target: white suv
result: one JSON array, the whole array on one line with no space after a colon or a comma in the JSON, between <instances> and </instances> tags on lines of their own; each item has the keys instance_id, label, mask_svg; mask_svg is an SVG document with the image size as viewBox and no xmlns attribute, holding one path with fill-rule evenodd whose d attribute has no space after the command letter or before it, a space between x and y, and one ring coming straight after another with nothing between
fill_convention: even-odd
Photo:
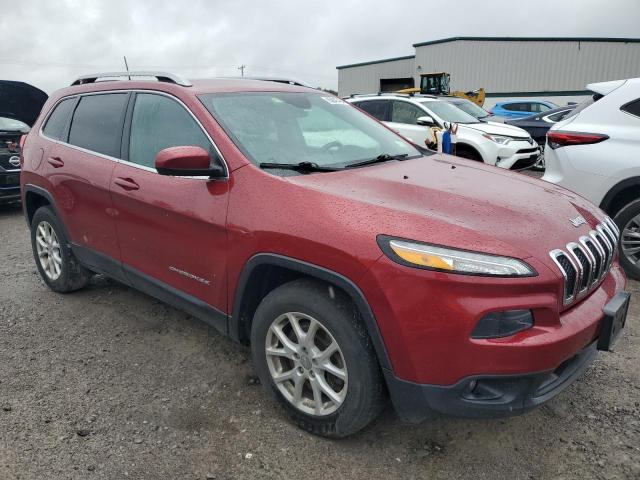
<instances>
[{"instance_id":1,"label":"white suv","mask_svg":"<svg viewBox=\"0 0 640 480\"><path fill-rule=\"evenodd\" d=\"M436 96L420 95L381 94L379 95L356 95L345 99L381 121L406 138L419 145L424 145L429 133L429 128L433 126L444 128L446 123L458 123L456 155L507 169L524 169L533 166L536 162L540 153L538 145L524 129L499 123L481 121L450 103Z\"/></svg>"},{"instance_id":2,"label":"white suv","mask_svg":"<svg viewBox=\"0 0 640 480\"><path fill-rule=\"evenodd\" d=\"M621 231L621 262L630 277L640 279L640 78L589 84L586 88L595 93L594 97L580 105L567 117L553 126L548 133L545 150L546 172L543 179L574 191L598 205L614 219Z\"/></svg>"}]
</instances>

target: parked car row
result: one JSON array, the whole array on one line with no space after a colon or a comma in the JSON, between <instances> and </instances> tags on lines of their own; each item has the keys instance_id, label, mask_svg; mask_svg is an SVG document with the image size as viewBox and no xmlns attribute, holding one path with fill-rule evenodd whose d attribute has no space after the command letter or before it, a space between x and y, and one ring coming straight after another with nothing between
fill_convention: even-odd
<instances>
[{"instance_id":1,"label":"parked car row","mask_svg":"<svg viewBox=\"0 0 640 480\"><path fill-rule=\"evenodd\" d=\"M611 350L625 323L629 299L617 252L621 226L590 202L566 189L505 170L534 160L538 147L530 135L514 126L482 121L438 97L389 95L356 97L347 102L326 93L298 85L243 79L186 80L168 73L125 73L82 77L50 98L23 143L21 191L35 262L44 283L57 293L82 289L98 271L191 313L252 350L254 365L262 383L299 427L316 434L339 438L359 431L378 417L389 397L400 417L415 422L440 414L474 417L501 417L527 412L556 396L581 375L600 350ZM433 125L444 127L446 121L459 123L460 148L467 144L488 165L423 149L423 129ZM554 152L604 140L562 132L548 138ZM623 227L631 233L622 240L635 238L635 227Z\"/></svg>"},{"instance_id":2,"label":"parked car row","mask_svg":"<svg viewBox=\"0 0 640 480\"><path fill-rule=\"evenodd\" d=\"M434 126L443 129L449 124L458 123L456 155L465 158L482 162L502 168L517 170L529 168L537 162L540 154L540 149L527 132L517 127L479 119L478 109L473 109L467 104L476 105L467 100L451 97L397 94L360 95L348 98L345 100L357 106L416 144L424 145L430 128ZM475 111L475 115L464 110Z\"/></svg>"}]
</instances>

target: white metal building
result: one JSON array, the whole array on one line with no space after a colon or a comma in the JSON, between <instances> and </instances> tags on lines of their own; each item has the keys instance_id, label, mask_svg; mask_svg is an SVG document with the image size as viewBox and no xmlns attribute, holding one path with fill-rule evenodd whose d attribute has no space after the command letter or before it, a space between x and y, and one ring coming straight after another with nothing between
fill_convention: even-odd
<instances>
[{"instance_id":1,"label":"white metal building","mask_svg":"<svg viewBox=\"0 0 640 480\"><path fill-rule=\"evenodd\" d=\"M640 39L619 38L482 37L456 37L413 44L415 55L338 66L338 88L340 97L358 93L371 93L396 90L400 88L420 86L420 73L446 72L451 75L451 91L458 90L467 91L484 87L487 93L486 109L504 98L537 98L550 100L558 104L580 100L589 93L584 89L588 83L619 79L640 77Z\"/></svg>"}]
</instances>

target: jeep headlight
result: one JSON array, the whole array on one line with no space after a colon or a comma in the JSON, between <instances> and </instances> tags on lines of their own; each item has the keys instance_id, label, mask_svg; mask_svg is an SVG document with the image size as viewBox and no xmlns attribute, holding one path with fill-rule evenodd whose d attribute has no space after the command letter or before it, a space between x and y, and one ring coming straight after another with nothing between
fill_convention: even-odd
<instances>
[{"instance_id":1,"label":"jeep headlight","mask_svg":"<svg viewBox=\"0 0 640 480\"><path fill-rule=\"evenodd\" d=\"M419 268L461 274L487 276L510 277L525 277L538 275L536 271L530 265L519 259L428 244L415 242L381 235L378 239L378 243L383 251L391 260L402 265Z\"/></svg>"},{"instance_id":2,"label":"jeep headlight","mask_svg":"<svg viewBox=\"0 0 640 480\"><path fill-rule=\"evenodd\" d=\"M492 141L501 145L506 145L513 139L511 138L506 136L494 135L493 135L486 133L482 136Z\"/></svg>"}]
</instances>

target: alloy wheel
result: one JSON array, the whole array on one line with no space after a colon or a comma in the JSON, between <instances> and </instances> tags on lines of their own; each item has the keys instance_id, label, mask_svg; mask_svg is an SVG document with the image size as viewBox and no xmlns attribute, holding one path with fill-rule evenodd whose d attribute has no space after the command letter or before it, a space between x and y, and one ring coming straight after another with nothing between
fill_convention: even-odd
<instances>
[{"instance_id":1,"label":"alloy wheel","mask_svg":"<svg viewBox=\"0 0 640 480\"><path fill-rule=\"evenodd\" d=\"M36 238L36 248L39 261L42 268L48 278L53 281L59 278L62 271L62 261L59 241L54 229L47 221L42 221L37 225Z\"/></svg>"},{"instance_id":2,"label":"alloy wheel","mask_svg":"<svg viewBox=\"0 0 640 480\"><path fill-rule=\"evenodd\" d=\"M622 252L631 264L636 266L640 266L640 215L637 215L628 222L622 230L621 239Z\"/></svg>"},{"instance_id":3,"label":"alloy wheel","mask_svg":"<svg viewBox=\"0 0 640 480\"><path fill-rule=\"evenodd\" d=\"M335 412L345 400L348 386L348 376L346 364L340 347L329 331L317 319L302 313L291 312L281 315L273 321L266 335L265 348L267 364L272 378L280 393L297 409L307 414L315 416L324 416Z\"/></svg>"}]
</instances>

